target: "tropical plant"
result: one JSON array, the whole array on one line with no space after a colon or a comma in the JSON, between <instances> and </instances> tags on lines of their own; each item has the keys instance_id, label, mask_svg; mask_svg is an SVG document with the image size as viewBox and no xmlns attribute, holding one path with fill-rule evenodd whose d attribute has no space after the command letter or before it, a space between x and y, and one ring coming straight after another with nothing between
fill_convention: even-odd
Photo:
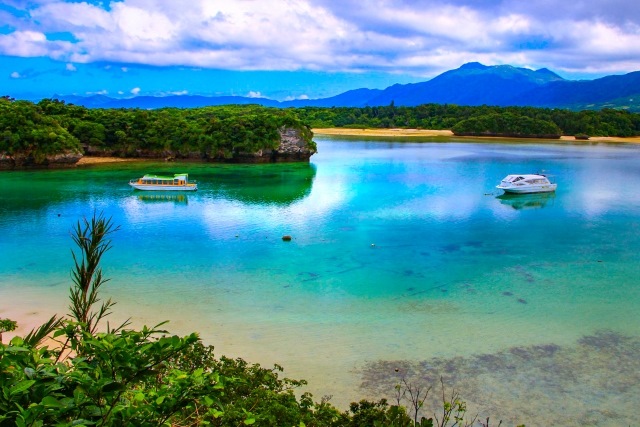
<instances>
[{"instance_id":1,"label":"tropical plant","mask_svg":"<svg viewBox=\"0 0 640 427\"><path fill-rule=\"evenodd\" d=\"M239 359L215 356L213 346L204 346L196 333L181 337L169 334L162 323L150 328L130 329L128 321L115 328L103 324L115 304L109 299L101 303L100 294L105 282L100 265L102 257L112 247L108 236L119 229L101 214L94 214L92 218L79 221L73 230L72 237L80 252L73 254L72 284L70 291L69 316L61 318L55 316L23 337L16 336L6 345L0 342L0 426L194 426L198 425L225 426L253 425L260 426L359 427L364 426L419 427L471 426L464 419L466 406L457 392L445 397L443 381L443 410L441 415L428 418L418 416L429 390L405 381L398 387L397 405L389 405L386 400L352 403L348 411L341 412L331 405L327 396L316 403L310 393L295 394L307 381L281 378L282 368L276 364L271 370ZM9 319L1 319L0 332L15 329L17 323ZM400 402L408 395L414 415L411 419Z\"/></svg>"}]
</instances>

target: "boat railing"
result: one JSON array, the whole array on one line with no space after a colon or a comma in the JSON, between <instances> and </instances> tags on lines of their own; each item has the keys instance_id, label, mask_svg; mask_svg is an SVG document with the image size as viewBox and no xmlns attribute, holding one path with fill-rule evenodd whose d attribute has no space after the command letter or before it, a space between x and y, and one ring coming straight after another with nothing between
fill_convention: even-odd
<instances>
[{"instance_id":1,"label":"boat railing","mask_svg":"<svg viewBox=\"0 0 640 427\"><path fill-rule=\"evenodd\" d=\"M144 180L139 178L137 179L132 179L128 182L131 184L154 185L159 186L197 186L197 180L187 181L175 182L171 180ZM150 181L156 181L154 182L148 182Z\"/></svg>"}]
</instances>

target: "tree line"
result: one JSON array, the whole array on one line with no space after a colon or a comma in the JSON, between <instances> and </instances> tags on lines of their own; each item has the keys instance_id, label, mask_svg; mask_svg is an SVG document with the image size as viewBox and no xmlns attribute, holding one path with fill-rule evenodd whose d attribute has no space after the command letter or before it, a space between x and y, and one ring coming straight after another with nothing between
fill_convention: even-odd
<instances>
[{"instance_id":1,"label":"tree line","mask_svg":"<svg viewBox=\"0 0 640 427\"><path fill-rule=\"evenodd\" d=\"M229 159L240 153L252 153L266 149L276 149L280 142L280 130L284 128L297 128L309 146L314 148L311 131L299 118L293 110L273 109L256 105L242 106L236 105L196 108L192 109L166 108L154 110L130 109L91 109L52 99L44 99L37 103L0 97L0 152L12 155L16 153L28 153L40 157L67 150L86 150L124 157L161 157L170 154L179 157L218 159Z\"/></svg>"},{"instance_id":2,"label":"tree line","mask_svg":"<svg viewBox=\"0 0 640 427\"><path fill-rule=\"evenodd\" d=\"M395 106L392 102L389 106L369 107L339 107L329 108L309 107L297 108L297 114L302 120L314 128L349 127L354 128L410 128L447 130L452 129L461 122L474 118L491 125L490 131L494 133L509 133L510 127L521 128L525 121L523 117L531 119L528 125L535 124L531 129L525 129L536 134L544 134L549 132L540 132L536 127L557 132L563 135L579 135L629 137L640 135L640 113L632 113L624 110L604 109L596 111L590 110L576 112L571 110L528 107L464 106L449 104L426 104L413 107ZM496 120L502 116L502 121Z\"/></svg>"},{"instance_id":3,"label":"tree line","mask_svg":"<svg viewBox=\"0 0 640 427\"><path fill-rule=\"evenodd\" d=\"M163 108L154 110L132 109L91 109L52 99L44 99L37 103L4 97L0 99L0 153L10 156L17 154L31 157L36 164L48 156L71 151L81 153L127 157L167 157L221 160L231 159L238 155L276 149L280 142L280 130L284 128L298 129L308 147L315 151L311 129L324 127L450 129L461 135L492 135L542 137L556 137L563 135L632 137L640 135L640 113L609 109L576 112L568 110L527 107L463 106L454 105L426 104L414 107L396 107L392 102L389 106L369 107L338 107L330 108L310 107L281 109L264 107L257 105L233 105L185 109Z\"/></svg>"}]
</instances>

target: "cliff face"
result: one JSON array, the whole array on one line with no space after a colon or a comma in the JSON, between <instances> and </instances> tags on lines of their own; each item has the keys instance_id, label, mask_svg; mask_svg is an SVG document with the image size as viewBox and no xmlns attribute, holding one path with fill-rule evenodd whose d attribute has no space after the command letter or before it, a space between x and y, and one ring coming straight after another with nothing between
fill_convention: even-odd
<instances>
[{"instance_id":1,"label":"cliff face","mask_svg":"<svg viewBox=\"0 0 640 427\"><path fill-rule=\"evenodd\" d=\"M62 168L75 166L78 161L82 156L81 152L71 151L48 155L40 159L30 154L22 153L11 155L4 153L0 153L0 170L22 169L31 168Z\"/></svg>"},{"instance_id":2,"label":"cliff face","mask_svg":"<svg viewBox=\"0 0 640 427\"><path fill-rule=\"evenodd\" d=\"M178 152L170 150L164 150L160 152L155 150L135 149L127 151L120 148L114 149L90 146L85 147L85 154L91 156L104 157L108 156L174 160L181 159L200 160L216 162L240 162L257 163L309 161L310 157L316 152L315 145L306 138L303 130L294 128L279 128L280 138L279 146L275 149L263 149L256 152L237 152L230 159L221 154L205 154L198 152Z\"/></svg>"},{"instance_id":3,"label":"cliff face","mask_svg":"<svg viewBox=\"0 0 640 427\"><path fill-rule=\"evenodd\" d=\"M307 143L301 130L292 128L283 128L279 130L280 136L280 145L274 150L268 149L264 149L254 153L239 153L231 159L231 161L244 162L281 162L308 161L311 156L316 152L315 147ZM212 160L221 160L213 158Z\"/></svg>"}]
</instances>

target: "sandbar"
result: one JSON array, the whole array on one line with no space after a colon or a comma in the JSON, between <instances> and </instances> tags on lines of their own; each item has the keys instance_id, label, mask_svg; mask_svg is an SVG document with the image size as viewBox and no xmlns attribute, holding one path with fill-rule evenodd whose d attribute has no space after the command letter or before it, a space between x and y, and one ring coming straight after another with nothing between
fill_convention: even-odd
<instances>
[{"instance_id":1,"label":"sandbar","mask_svg":"<svg viewBox=\"0 0 640 427\"><path fill-rule=\"evenodd\" d=\"M442 137L454 137L453 131L449 130L413 129L389 128L371 128L363 129L341 128L315 128L311 130L316 135L360 136L387 137L433 137L437 136ZM562 136L559 141L582 143L640 143L640 137L590 137L589 140L576 140L574 136ZM505 138L487 137L480 137L476 136L470 137L456 136L456 138L467 139L475 139L479 138L486 139L503 139ZM512 140L515 138L506 138ZM524 138L522 140L529 140Z\"/></svg>"},{"instance_id":2,"label":"sandbar","mask_svg":"<svg viewBox=\"0 0 640 427\"><path fill-rule=\"evenodd\" d=\"M81 157L76 164L78 166L97 164L106 163L120 162L124 162L141 161L141 159L133 158L106 157L86 156Z\"/></svg>"}]
</instances>

